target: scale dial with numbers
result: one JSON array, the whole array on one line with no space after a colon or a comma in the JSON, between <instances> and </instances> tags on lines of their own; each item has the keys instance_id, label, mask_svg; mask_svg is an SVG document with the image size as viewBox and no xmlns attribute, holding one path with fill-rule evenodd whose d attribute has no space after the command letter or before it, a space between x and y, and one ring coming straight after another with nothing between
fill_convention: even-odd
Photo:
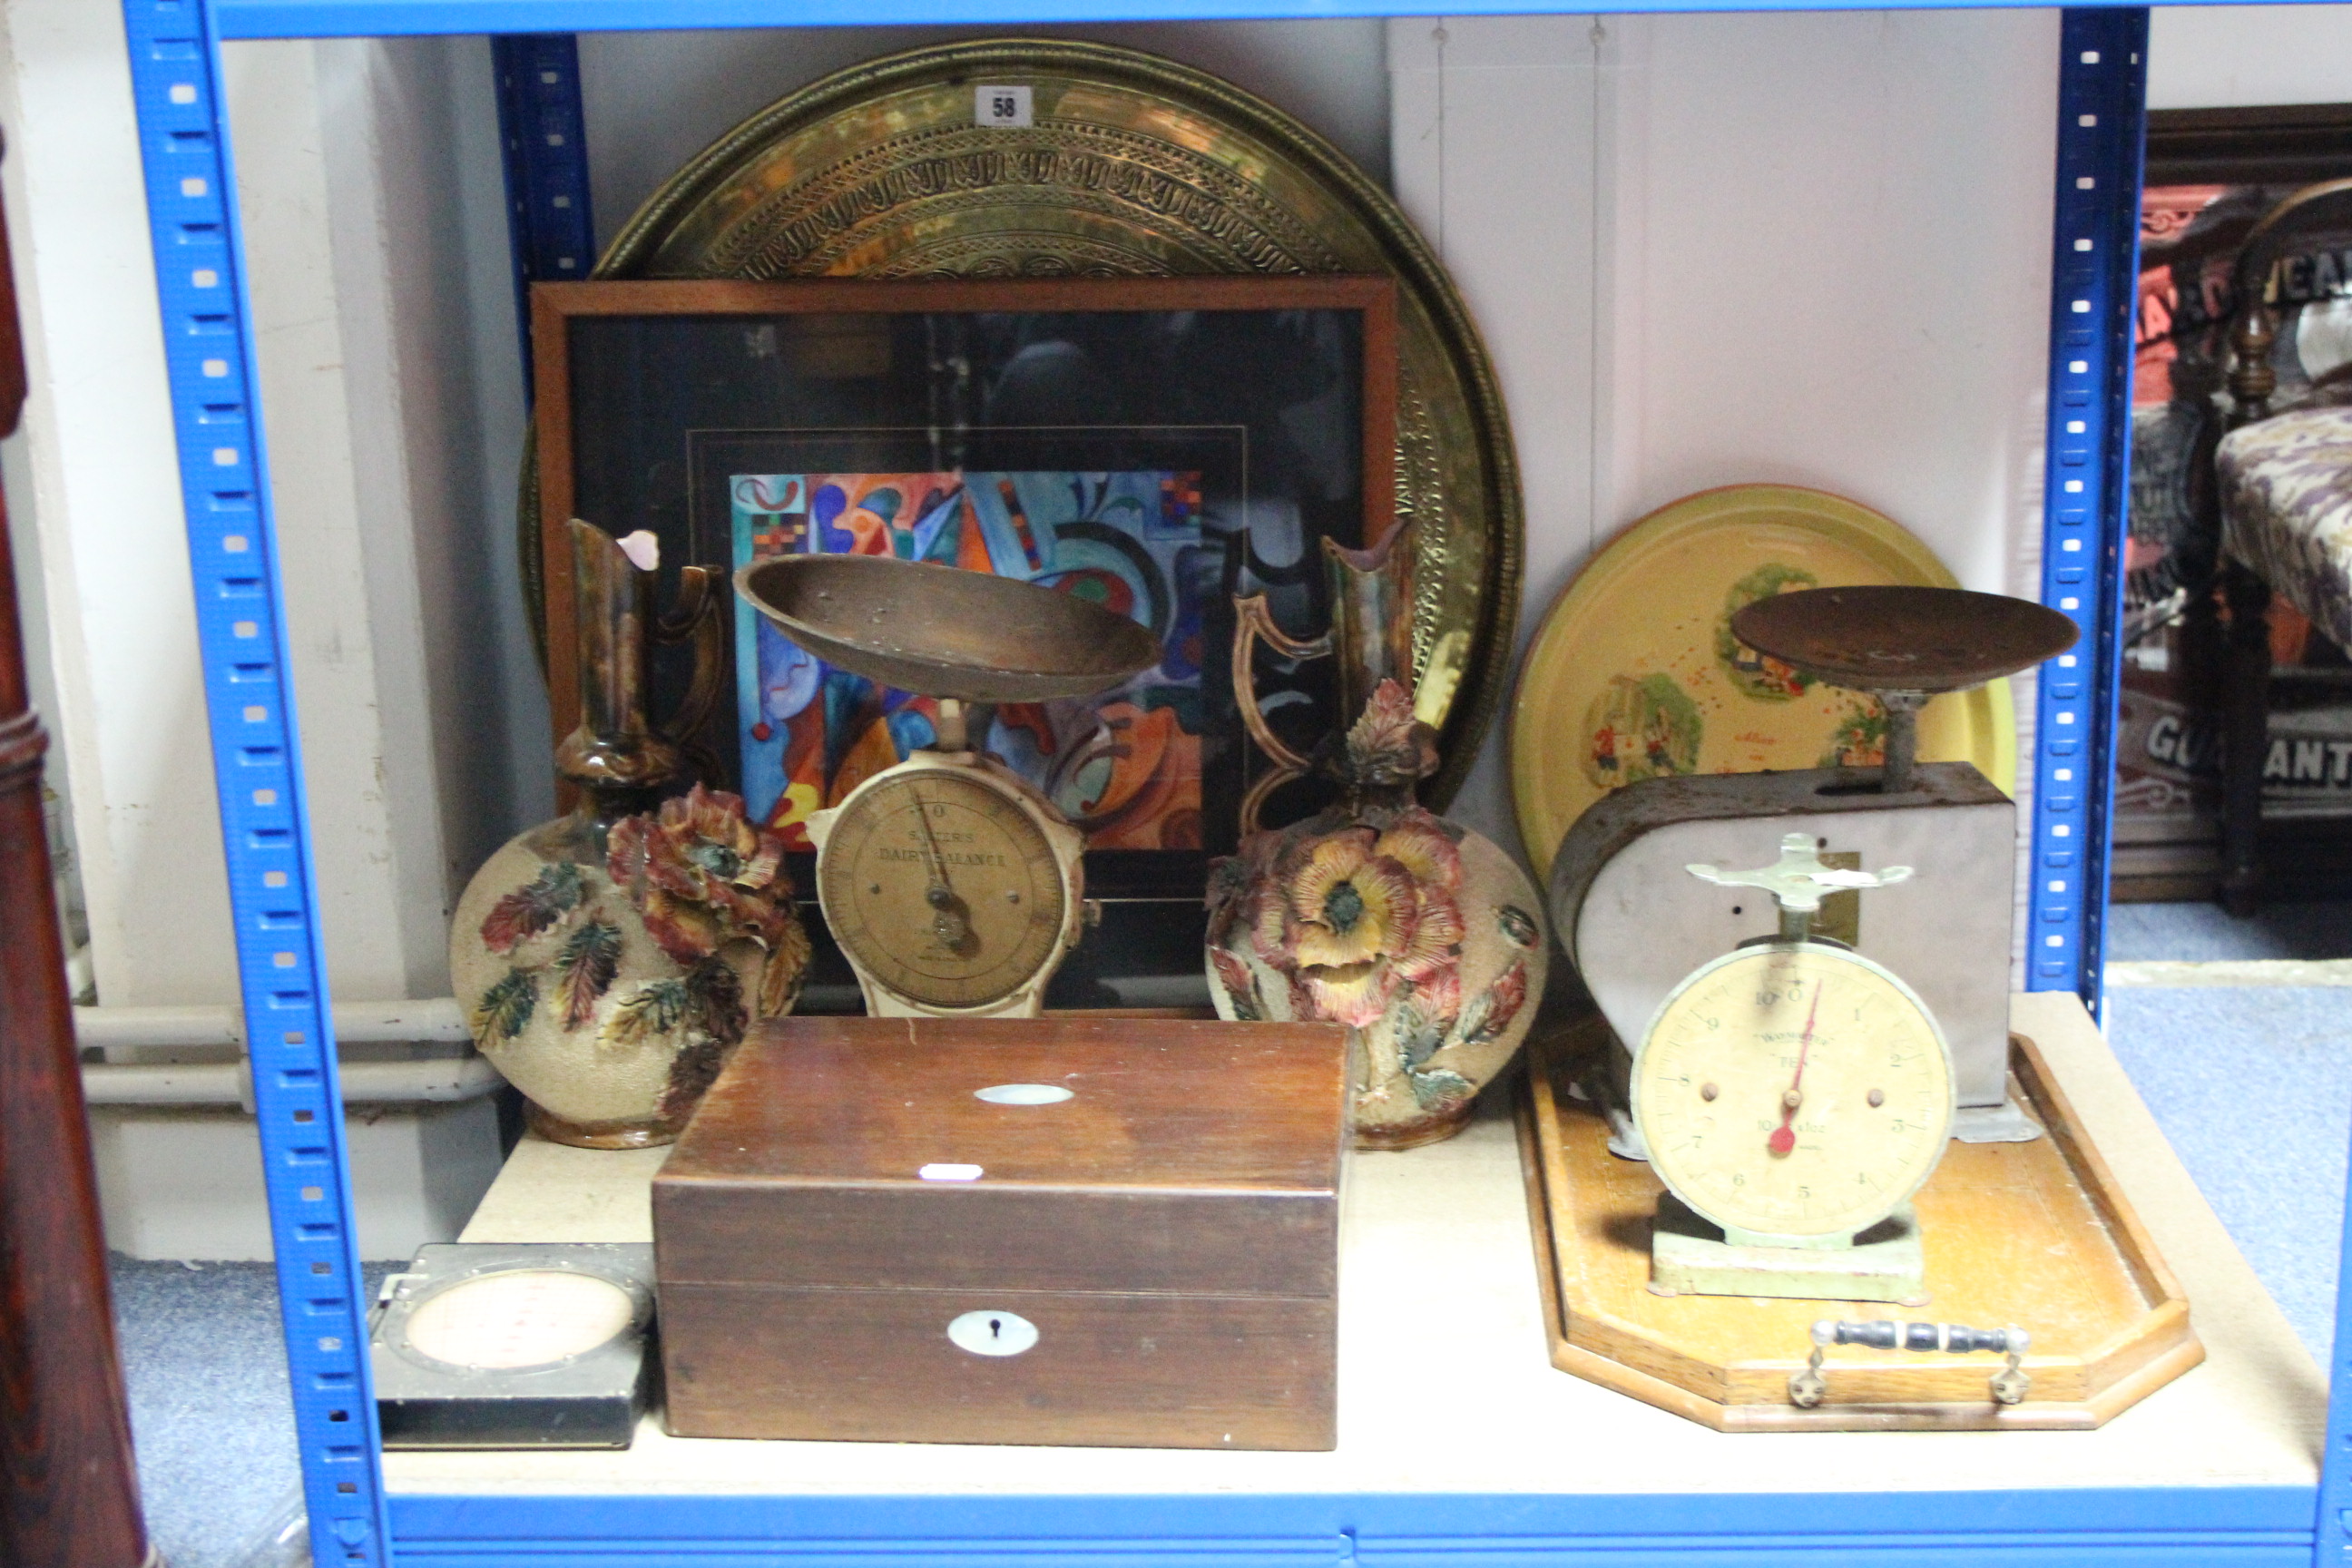
<instances>
[{"instance_id":1,"label":"scale dial with numbers","mask_svg":"<svg viewBox=\"0 0 2352 1568\"><path fill-rule=\"evenodd\" d=\"M1043 986L1076 935L1082 903L1081 836L1031 791L964 753L920 752L869 781L834 811L816 815L809 826L818 847L817 890L830 928L859 976L870 1010L877 1015L1035 1013Z\"/></svg>"},{"instance_id":2,"label":"scale dial with numbers","mask_svg":"<svg viewBox=\"0 0 2352 1568\"><path fill-rule=\"evenodd\" d=\"M1669 994L1645 1034L1632 1077L1632 1103L1655 1173L1676 1197L1737 1244L1838 1247L1886 1217L1924 1183L1944 1152L1954 1111L1953 1075L1945 1040L1935 1020L1906 984L1870 960L1825 942L1800 940L1747 946L1702 965Z\"/></svg>"}]
</instances>

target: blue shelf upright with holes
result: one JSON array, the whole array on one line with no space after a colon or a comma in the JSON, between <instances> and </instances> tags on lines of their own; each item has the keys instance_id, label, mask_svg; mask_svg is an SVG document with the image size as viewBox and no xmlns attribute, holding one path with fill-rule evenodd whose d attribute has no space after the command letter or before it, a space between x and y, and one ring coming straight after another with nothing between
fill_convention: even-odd
<instances>
[{"instance_id":1,"label":"blue shelf upright with holes","mask_svg":"<svg viewBox=\"0 0 2352 1568\"><path fill-rule=\"evenodd\" d=\"M2148 21L2146 10L2078 10L2065 12L2062 34L2044 495L2042 600L2073 618L2083 633L2074 649L2046 665L2037 684L2032 831L2026 965L2029 990L2074 990L2097 1016L2111 844L2115 735L2120 683L2121 566L2128 484L2130 411Z\"/></svg>"},{"instance_id":2,"label":"blue shelf upright with holes","mask_svg":"<svg viewBox=\"0 0 2352 1568\"><path fill-rule=\"evenodd\" d=\"M375 1405L369 1389L362 1290L294 701L288 681L289 656L221 77L219 40L206 6L167 0L132 0L125 13L195 596L198 634L244 1008L306 1500L318 1563L382 1563L385 1539Z\"/></svg>"},{"instance_id":3,"label":"blue shelf upright with holes","mask_svg":"<svg viewBox=\"0 0 2352 1568\"><path fill-rule=\"evenodd\" d=\"M385 1502L365 1358L365 1330L295 721L221 72L224 38L492 34L518 282L584 274L593 251L575 31L829 23L1017 23L1426 14L1406 0L123 0L175 419L219 797L254 1076L309 1515L320 1563L473 1568L523 1561L829 1564L873 1560L1090 1564L1526 1563L1865 1563L2278 1565L2347 1562L2352 1407L2333 1408L2319 1497L2292 1489L1938 1494L1930 1475L1888 1478L1886 1492L1601 1499L1120 1497L1033 1499L460 1497ZM2063 14L2053 243L2042 595L2083 627L2078 648L2045 670L2036 694L2027 984L2097 1002L2110 826L2147 11L2096 5ZM1829 7L1685 0L1619 11ZM1482 13L1551 10L1528 0L1487 0Z\"/></svg>"}]
</instances>

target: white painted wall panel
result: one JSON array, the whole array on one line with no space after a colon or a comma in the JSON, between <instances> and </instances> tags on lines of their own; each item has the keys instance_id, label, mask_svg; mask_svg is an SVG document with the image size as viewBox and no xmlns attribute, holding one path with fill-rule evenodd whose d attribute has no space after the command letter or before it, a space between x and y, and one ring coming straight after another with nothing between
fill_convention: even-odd
<instances>
[{"instance_id":1,"label":"white painted wall panel","mask_svg":"<svg viewBox=\"0 0 2352 1568\"><path fill-rule=\"evenodd\" d=\"M442 992L448 889L546 794L517 789L509 739L519 607L501 647L495 601L512 589L511 486L520 409L487 58L482 42L239 45L226 61L251 268L331 976L347 998ZM0 102L13 142L5 170L33 384L17 469L47 625L42 660L57 697L50 721L70 775L101 999L113 1005L232 1001L236 988L171 424L119 9L63 0L16 0L5 8ZM473 184L457 168L452 130L472 131ZM544 710L522 703L536 758L546 755ZM506 368L504 398L480 395L483 364ZM507 444L493 482L485 443Z\"/></svg>"},{"instance_id":2,"label":"white painted wall panel","mask_svg":"<svg viewBox=\"0 0 2352 1568\"><path fill-rule=\"evenodd\" d=\"M2148 101L2150 109L2183 109L2352 101L2352 5L2157 6L2151 12Z\"/></svg>"},{"instance_id":3,"label":"white painted wall panel","mask_svg":"<svg viewBox=\"0 0 2352 1568\"><path fill-rule=\"evenodd\" d=\"M1393 174L1400 202L1445 262L1488 346L1510 414L1528 514L1523 603L1514 655L1595 540L1596 365L1598 116L1597 39L1591 17L1408 19L1389 24ZM1507 717L1451 811L1507 846L1517 845L1506 772L1496 763Z\"/></svg>"},{"instance_id":4,"label":"white painted wall panel","mask_svg":"<svg viewBox=\"0 0 2352 1568\"><path fill-rule=\"evenodd\" d=\"M92 1152L100 1187L103 1223L110 1249L142 1258L268 1259L273 1256L255 1121L232 1107L171 1110L150 1107L100 1105L91 1110ZM498 1173L501 1159L492 1101L478 1100L364 1110L347 1123L347 1152L354 1194L356 1237L363 1258L405 1260L423 1244L454 1241Z\"/></svg>"},{"instance_id":5,"label":"white painted wall panel","mask_svg":"<svg viewBox=\"0 0 2352 1568\"><path fill-rule=\"evenodd\" d=\"M296 692L315 828L311 839L332 984L344 996L404 996L410 956L402 894L415 895L414 858L396 839L390 802L431 805L412 774L423 734L414 563L404 526L405 486L385 471L384 434L398 419L396 395L386 383L382 266L362 252L337 267L337 249L372 248L378 226L369 188L350 184L341 147L331 160L328 122L364 111L366 46L291 41L243 46L226 54L226 79L238 159L240 204L253 281L252 309L290 639L297 651Z\"/></svg>"},{"instance_id":6,"label":"white painted wall panel","mask_svg":"<svg viewBox=\"0 0 2352 1568\"><path fill-rule=\"evenodd\" d=\"M30 382L24 437L48 627L47 653L58 701L49 723L75 784L74 822L86 882L100 994L116 1004L233 1000L235 983L201 683L195 664L192 592L120 7L66 0L14 0L0 15L5 31L0 107L11 141L4 171Z\"/></svg>"},{"instance_id":7,"label":"white painted wall panel","mask_svg":"<svg viewBox=\"0 0 2352 1568\"><path fill-rule=\"evenodd\" d=\"M551 813L548 717L523 614L513 540L523 404L488 47L480 38L324 41L317 45L333 258L352 402L351 451L382 728L380 781L408 996L446 993L446 915L471 872L512 832Z\"/></svg>"},{"instance_id":8,"label":"white painted wall panel","mask_svg":"<svg viewBox=\"0 0 2352 1568\"><path fill-rule=\"evenodd\" d=\"M1621 122L1620 179L1640 188L1643 232L1618 279L1612 322L1617 363L1642 366L1638 384L1615 386L1607 405L1620 437L1609 509L1620 523L1696 489L1757 479L1819 486L1881 509L1921 536L1969 587L2012 587L2010 542L2021 530L2038 534L2058 24L2054 11L2011 11L1656 17L1629 25L1648 31L1645 100Z\"/></svg>"},{"instance_id":9,"label":"white painted wall panel","mask_svg":"<svg viewBox=\"0 0 2352 1568\"><path fill-rule=\"evenodd\" d=\"M458 56L441 39L244 43L226 54L269 451L329 966L335 994L348 998L445 994L446 915L465 878L514 825L499 806L511 797L492 563L511 558L511 500L489 500L475 389L478 377L466 217L451 132L467 109L492 115L486 46ZM510 322L503 291L491 290L485 306Z\"/></svg>"},{"instance_id":10,"label":"white painted wall panel","mask_svg":"<svg viewBox=\"0 0 2352 1568\"><path fill-rule=\"evenodd\" d=\"M1654 508L1707 487L1761 480L1819 486L1883 510L1922 536L1969 586L2030 593L2037 543L2057 37L2055 12L1980 12L1404 20L1391 24L1397 192L1444 254L1483 324L1517 424L1528 500L1527 629L1601 542ZM1461 815L1513 844L1498 737L1465 790Z\"/></svg>"}]
</instances>

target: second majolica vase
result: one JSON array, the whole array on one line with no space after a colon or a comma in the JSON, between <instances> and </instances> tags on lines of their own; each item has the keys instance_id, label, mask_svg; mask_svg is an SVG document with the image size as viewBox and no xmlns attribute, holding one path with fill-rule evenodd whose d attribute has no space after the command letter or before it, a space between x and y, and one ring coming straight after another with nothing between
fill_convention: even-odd
<instances>
[{"instance_id":1,"label":"second majolica vase","mask_svg":"<svg viewBox=\"0 0 2352 1568\"><path fill-rule=\"evenodd\" d=\"M1218 1014L1228 1020L1335 1021L1357 1028L1352 1110L1358 1147L1403 1149L1451 1137L1467 1123L1477 1091L1507 1065L1528 1030L1547 977L1547 941L1537 891L1515 862L1490 840L1419 806L1413 787L1437 765L1433 731L1414 720L1410 692L1393 680L1382 680L1328 765L1347 789L1341 802L1295 826L1254 834L1213 868L1208 892L1207 974Z\"/></svg>"}]
</instances>

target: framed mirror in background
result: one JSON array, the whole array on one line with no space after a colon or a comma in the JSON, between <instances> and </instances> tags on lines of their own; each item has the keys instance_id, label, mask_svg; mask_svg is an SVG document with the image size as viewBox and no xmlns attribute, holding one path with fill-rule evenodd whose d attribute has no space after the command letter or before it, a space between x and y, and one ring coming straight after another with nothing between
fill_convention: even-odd
<instances>
[{"instance_id":1,"label":"framed mirror in background","mask_svg":"<svg viewBox=\"0 0 2352 1568\"><path fill-rule=\"evenodd\" d=\"M2277 205L2315 182L2352 177L2352 104L2152 111L2148 116L2133 398L2130 520L2116 787L2113 896L2122 900L2210 897L2219 881L2224 630L2219 588L2221 524L2213 449L2231 424L2230 322L2239 304L2232 278L2246 236ZM2275 892L2352 889L2352 710L2343 689L2284 679L2273 684L2269 722L2273 748L2284 740L2287 767L2264 782L2265 863ZM2352 225L2299 228L2269 277L2269 293L2280 326L2269 357L2277 383L2272 413L2352 401ZM2346 654L2281 599L2270 607L2273 671L2344 666ZM2316 757L2321 765L2296 770L2294 759Z\"/></svg>"}]
</instances>

